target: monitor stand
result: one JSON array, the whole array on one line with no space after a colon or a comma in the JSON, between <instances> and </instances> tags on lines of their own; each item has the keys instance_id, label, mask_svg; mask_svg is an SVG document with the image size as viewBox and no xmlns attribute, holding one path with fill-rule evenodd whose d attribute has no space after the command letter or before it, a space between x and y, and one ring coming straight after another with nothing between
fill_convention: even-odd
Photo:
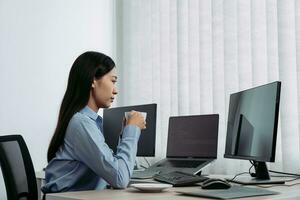
<instances>
[{"instance_id":1,"label":"monitor stand","mask_svg":"<svg viewBox=\"0 0 300 200\"><path fill-rule=\"evenodd\" d=\"M277 180L272 178L272 179L265 180L253 178L253 177L248 176L246 177L240 177L233 179L235 180L227 179L227 181L240 184L245 185L254 185L269 184L267 185L276 184L284 184L285 182L284 180L280 180L280 179Z\"/></svg>"},{"instance_id":2,"label":"monitor stand","mask_svg":"<svg viewBox=\"0 0 300 200\"><path fill-rule=\"evenodd\" d=\"M136 157L135 161L134 170L135 171L143 171L147 169L149 168L147 167L145 167L143 166L141 161L138 161L140 160Z\"/></svg>"},{"instance_id":3,"label":"monitor stand","mask_svg":"<svg viewBox=\"0 0 300 200\"><path fill-rule=\"evenodd\" d=\"M137 158L135 160L134 170L141 171L139 170L143 170L143 168L141 167L139 162Z\"/></svg>"},{"instance_id":4,"label":"monitor stand","mask_svg":"<svg viewBox=\"0 0 300 200\"><path fill-rule=\"evenodd\" d=\"M231 179L227 179L228 181L240 184L247 185L251 185L270 184L283 184L286 182L283 180L278 178L273 178L271 179L269 175L269 171L268 170L265 162L253 161L252 162L254 166L255 170L256 173L252 175L251 173L251 177L247 176L238 177L233 180Z\"/></svg>"}]
</instances>

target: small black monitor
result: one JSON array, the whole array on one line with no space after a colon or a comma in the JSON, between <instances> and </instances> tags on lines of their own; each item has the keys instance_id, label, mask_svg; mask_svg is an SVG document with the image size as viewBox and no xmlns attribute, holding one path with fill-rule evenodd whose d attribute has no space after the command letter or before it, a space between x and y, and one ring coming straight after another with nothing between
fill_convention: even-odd
<instances>
[{"instance_id":1,"label":"small black monitor","mask_svg":"<svg viewBox=\"0 0 300 200\"><path fill-rule=\"evenodd\" d=\"M224 158L243 159L250 160L254 167L256 173L252 174L255 178L250 178L251 181L243 182L246 184L252 184L265 182L270 179L267 167L265 162L275 162L275 153L279 110L281 83L280 81L275 82L263 85L235 93L230 95L230 99L228 115L227 130L225 151Z\"/></svg>"},{"instance_id":2,"label":"small black monitor","mask_svg":"<svg viewBox=\"0 0 300 200\"><path fill-rule=\"evenodd\" d=\"M116 153L117 146L119 141L119 137L122 129L122 123L124 116L124 112L129 112L133 110L141 112L147 112L146 123L146 129L142 130L138 144L137 156L148 157L155 157L155 150L156 128L156 118L157 104L146 104L144 105L137 105L133 106L119 107L104 109L103 114L103 129L105 140L109 147Z\"/></svg>"}]
</instances>

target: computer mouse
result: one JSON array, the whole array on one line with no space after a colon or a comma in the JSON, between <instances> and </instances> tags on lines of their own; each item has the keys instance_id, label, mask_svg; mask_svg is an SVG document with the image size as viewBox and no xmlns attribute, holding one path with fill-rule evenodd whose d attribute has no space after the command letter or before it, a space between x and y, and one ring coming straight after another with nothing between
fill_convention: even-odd
<instances>
[{"instance_id":1,"label":"computer mouse","mask_svg":"<svg viewBox=\"0 0 300 200\"><path fill-rule=\"evenodd\" d=\"M226 181L227 180L217 179L213 179L211 178L203 182L202 183L201 185L202 189L227 189L231 187L231 184Z\"/></svg>"}]
</instances>

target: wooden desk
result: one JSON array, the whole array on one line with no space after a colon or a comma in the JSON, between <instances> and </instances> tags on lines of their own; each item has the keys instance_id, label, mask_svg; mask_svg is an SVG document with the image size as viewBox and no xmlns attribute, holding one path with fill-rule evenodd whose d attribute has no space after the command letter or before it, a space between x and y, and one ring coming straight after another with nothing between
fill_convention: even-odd
<instances>
[{"instance_id":1,"label":"wooden desk","mask_svg":"<svg viewBox=\"0 0 300 200\"><path fill-rule=\"evenodd\" d=\"M107 189L100 191L93 191L71 192L51 194L47 194L46 200L98 200L102 199L109 200L141 200L139 199L148 200L153 200L157 199L162 200L186 200L201 199L205 199L205 198L185 196L180 195L175 191L189 191L202 190L198 185L194 187L181 187L171 188L163 192L155 193L148 193L140 192L132 188L128 188L124 190ZM280 195L261 196L248 198L241 198L244 200L249 200L272 199L276 199L295 200L300 199L300 184L293 186L289 187L285 186L278 186L267 189L270 190L280 192ZM287 183L289 184L296 183L296 182L300 183L300 180L292 182Z\"/></svg>"}]
</instances>

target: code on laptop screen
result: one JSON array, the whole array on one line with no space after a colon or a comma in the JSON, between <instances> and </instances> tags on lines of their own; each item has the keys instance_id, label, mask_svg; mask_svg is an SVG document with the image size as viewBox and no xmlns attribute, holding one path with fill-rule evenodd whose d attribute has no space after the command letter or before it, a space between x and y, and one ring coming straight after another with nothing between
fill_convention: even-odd
<instances>
[{"instance_id":1,"label":"code on laptop screen","mask_svg":"<svg viewBox=\"0 0 300 200\"><path fill-rule=\"evenodd\" d=\"M186 116L170 117L169 120L168 140L167 149L167 157L183 157L216 158L217 156L218 133L219 115L217 114L210 115L204 115Z\"/></svg>"}]
</instances>

